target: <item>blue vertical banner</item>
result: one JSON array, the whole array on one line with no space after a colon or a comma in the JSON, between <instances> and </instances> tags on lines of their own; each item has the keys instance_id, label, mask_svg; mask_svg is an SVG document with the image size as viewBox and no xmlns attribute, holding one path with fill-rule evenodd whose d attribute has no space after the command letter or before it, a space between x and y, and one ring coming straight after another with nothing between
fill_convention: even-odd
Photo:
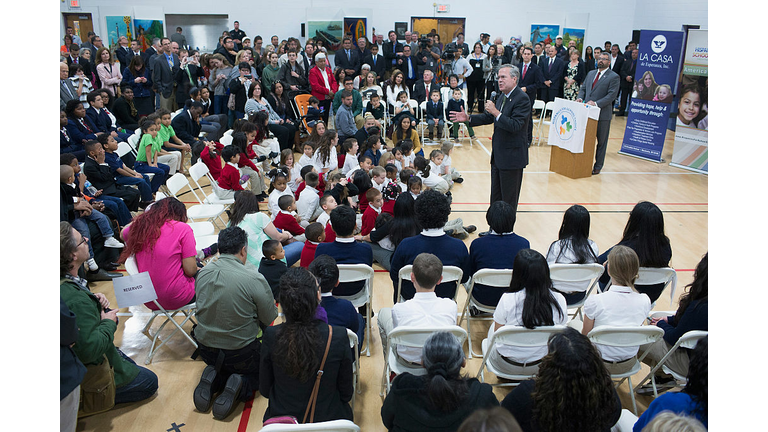
<instances>
[{"instance_id":1,"label":"blue vertical banner","mask_svg":"<svg viewBox=\"0 0 768 432\"><path fill-rule=\"evenodd\" d=\"M671 31L641 30L636 71L625 132L620 153L645 159L655 162L662 162L661 156L676 85L682 52L683 32Z\"/></svg>"}]
</instances>

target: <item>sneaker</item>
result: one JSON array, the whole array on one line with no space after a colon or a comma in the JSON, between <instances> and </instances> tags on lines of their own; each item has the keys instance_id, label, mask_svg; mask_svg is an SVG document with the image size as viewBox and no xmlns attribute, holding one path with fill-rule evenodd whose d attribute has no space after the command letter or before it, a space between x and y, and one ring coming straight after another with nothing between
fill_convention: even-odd
<instances>
[{"instance_id":1,"label":"sneaker","mask_svg":"<svg viewBox=\"0 0 768 432\"><path fill-rule=\"evenodd\" d=\"M243 379L241 375L237 374L231 374L227 381L223 391L215 400L213 407L213 417L218 420L223 420L231 414L237 403L239 394L243 383Z\"/></svg>"},{"instance_id":2,"label":"sneaker","mask_svg":"<svg viewBox=\"0 0 768 432\"><path fill-rule=\"evenodd\" d=\"M464 179L460 177L456 179L453 181L456 183L463 183Z\"/></svg>"},{"instance_id":3,"label":"sneaker","mask_svg":"<svg viewBox=\"0 0 768 432\"><path fill-rule=\"evenodd\" d=\"M196 409L200 412L206 412L211 408L212 400L212 386L217 374L214 366L208 365L202 373L199 383L195 389L193 395L194 404Z\"/></svg>"},{"instance_id":4,"label":"sneaker","mask_svg":"<svg viewBox=\"0 0 768 432\"><path fill-rule=\"evenodd\" d=\"M110 248L124 248L124 244L120 242L116 239L113 237L109 237L104 241L104 246Z\"/></svg>"},{"instance_id":5,"label":"sneaker","mask_svg":"<svg viewBox=\"0 0 768 432\"><path fill-rule=\"evenodd\" d=\"M274 152L274 151L269 153L268 158L273 159L281 155L279 154L281 153Z\"/></svg>"},{"instance_id":6,"label":"sneaker","mask_svg":"<svg viewBox=\"0 0 768 432\"><path fill-rule=\"evenodd\" d=\"M99 268L99 267L95 261L94 258L89 258L86 262L87 265L89 270L93 272L97 271Z\"/></svg>"}]
</instances>

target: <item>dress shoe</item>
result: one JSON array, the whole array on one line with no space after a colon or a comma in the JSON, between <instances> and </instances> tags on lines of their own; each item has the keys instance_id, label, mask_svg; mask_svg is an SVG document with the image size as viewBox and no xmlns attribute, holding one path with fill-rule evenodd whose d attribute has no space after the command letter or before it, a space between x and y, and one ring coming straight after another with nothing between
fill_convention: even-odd
<instances>
[{"instance_id":1,"label":"dress shoe","mask_svg":"<svg viewBox=\"0 0 768 432\"><path fill-rule=\"evenodd\" d=\"M95 272L86 272L86 278L89 282L102 281L109 281L115 278L122 277L121 273L112 272L108 272L101 268Z\"/></svg>"},{"instance_id":2,"label":"dress shoe","mask_svg":"<svg viewBox=\"0 0 768 432\"><path fill-rule=\"evenodd\" d=\"M214 366L208 365L203 371L199 383L195 389L193 395L194 404L196 409L200 412L207 412L211 407L213 396L212 386L217 374Z\"/></svg>"},{"instance_id":3,"label":"dress shoe","mask_svg":"<svg viewBox=\"0 0 768 432\"><path fill-rule=\"evenodd\" d=\"M241 375L237 374L231 374L227 381L223 391L215 400L213 407L213 417L218 420L222 420L229 416L232 412L237 403L239 394L243 383L243 379Z\"/></svg>"},{"instance_id":4,"label":"dress shoe","mask_svg":"<svg viewBox=\"0 0 768 432\"><path fill-rule=\"evenodd\" d=\"M118 267L119 266L115 263L108 263L108 264L101 265L103 269L109 272L111 272L115 271Z\"/></svg>"},{"instance_id":5,"label":"dress shoe","mask_svg":"<svg viewBox=\"0 0 768 432\"><path fill-rule=\"evenodd\" d=\"M271 159L278 157L281 154L273 151L269 153L268 157Z\"/></svg>"},{"instance_id":6,"label":"dress shoe","mask_svg":"<svg viewBox=\"0 0 768 432\"><path fill-rule=\"evenodd\" d=\"M460 177L456 179L453 181L456 183L463 183L464 179Z\"/></svg>"},{"instance_id":7,"label":"dress shoe","mask_svg":"<svg viewBox=\"0 0 768 432\"><path fill-rule=\"evenodd\" d=\"M486 231L478 233L478 237L479 236L481 237L486 236L490 234L490 230L488 231Z\"/></svg>"},{"instance_id":8,"label":"dress shoe","mask_svg":"<svg viewBox=\"0 0 768 432\"><path fill-rule=\"evenodd\" d=\"M594 168L593 167L592 174L593 175L599 175L601 171L600 169Z\"/></svg>"},{"instance_id":9,"label":"dress shoe","mask_svg":"<svg viewBox=\"0 0 768 432\"><path fill-rule=\"evenodd\" d=\"M464 228L466 232L471 234L477 230L477 227L474 225L468 225L470 226L465 226Z\"/></svg>"}]
</instances>

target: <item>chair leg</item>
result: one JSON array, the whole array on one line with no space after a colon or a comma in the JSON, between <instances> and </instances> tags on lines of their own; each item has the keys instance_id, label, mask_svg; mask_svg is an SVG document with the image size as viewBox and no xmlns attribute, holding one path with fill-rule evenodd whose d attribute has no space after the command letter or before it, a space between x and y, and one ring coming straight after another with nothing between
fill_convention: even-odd
<instances>
[{"instance_id":1,"label":"chair leg","mask_svg":"<svg viewBox=\"0 0 768 432\"><path fill-rule=\"evenodd\" d=\"M368 333L366 339L366 350L365 352L367 357L371 357L371 340L372 342L371 325L372 303L369 302L367 307L366 320L367 331Z\"/></svg>"},{"instance_id":2,"label":"chair leg","mask_svg":"<svg viewBox=\"0 0 768 432\"><path fill-rule=\"evenodd\" d=\"M472 333L471 326L471 321L470 317L467 317L467 334L468 348L467 359L471 359L473 356Z\"/></svg>"},{"instance_id":3,"label":"chair leg","mask_svg":"<svg viewBox=\"0 0 768 432\"><path fill-rule=\"evenodd\" d=\"M631 377L628 377L627 381L628 383L629 388L629 392L631 399L633 408L633 412L637 417L637 409L636 400L634 394L632 382Z\"/></svg>"},{"instance_id":4,"label":"chair leg","mask_svg":"<svg viewBox=\"0 0 768 432\"><path fill-rule=\"evenodd\" d=\"M148 333L148 331L157 315L153 313L152 317L150 319L142 330L142 333Z\"/></svg>"}]
</instances>

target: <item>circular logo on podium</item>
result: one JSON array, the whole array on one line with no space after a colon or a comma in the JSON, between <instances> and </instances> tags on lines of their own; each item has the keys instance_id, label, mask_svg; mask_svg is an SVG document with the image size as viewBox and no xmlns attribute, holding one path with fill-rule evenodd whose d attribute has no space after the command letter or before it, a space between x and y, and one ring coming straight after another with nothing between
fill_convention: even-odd
<instances>
[{"instance_id":1,"label":"circular logo on podium","mask_svg":"<svg viewBox=\"0 0 768 432\"><path fill-rule=\"evenodd\" d=\"M556 128L556 131L561 141L569 141L574 135L576 128L576 122L575 115L569 108L560 108L553 117L552 126Z\"/></svg>"}]
</instances>

